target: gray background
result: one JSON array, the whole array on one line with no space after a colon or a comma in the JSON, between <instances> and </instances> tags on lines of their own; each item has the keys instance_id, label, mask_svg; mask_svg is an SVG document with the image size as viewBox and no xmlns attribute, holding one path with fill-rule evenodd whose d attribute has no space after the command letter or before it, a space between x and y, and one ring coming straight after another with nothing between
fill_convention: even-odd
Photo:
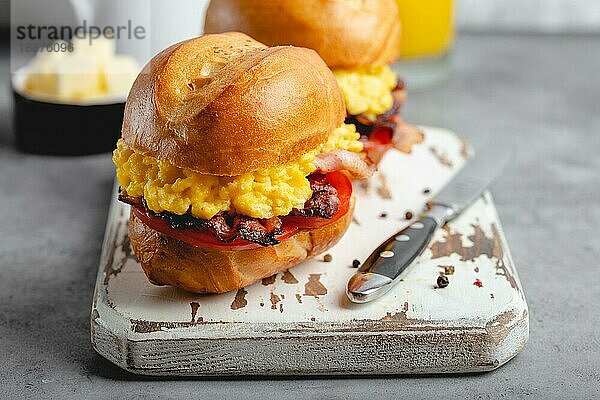
<instances>
[{"instance_id":1,"label":"gray background","mask_svg":"<svg viewBox=\"0 0 600 400\"><path fill-rule=\"evenodd\" d=\"M599 70L600 38L584 36L464 35L459 40L454 59L454 73L448 81L434 89L410 94L405 114L407 121L450 127L477 145L497 136L513 136L518 144L516 160L492 189L527 297L531 319L531 339L525 350L507 365L491 373L465 376L320 378L310 379L151 380L124 373L94 353L89 341L89 312L113 176L109 155L74 158L55 158L20 154L11 147L7 79L0 80L0 392L8 398L181 398L185 397L228 398L297 398L317 399L358 398L600 398L600 315L598 311L600 243L596 238L600 219L600 156ZM9 72L5 48L0 65L4 77Z\"/></svg>"},{"instance_id":2,"label":"gray background","mask_svg":"<svg viewBox=\"0 0 600 400\"><path fill-rule=\"evenodd\" d=\"M600 3L596 0L456 0L457 10L456 8L457 21L459 28L464 31L483 32L495 31L512 32L518 31L523 32L600 32Z\"/></svg>"}]
</instances>

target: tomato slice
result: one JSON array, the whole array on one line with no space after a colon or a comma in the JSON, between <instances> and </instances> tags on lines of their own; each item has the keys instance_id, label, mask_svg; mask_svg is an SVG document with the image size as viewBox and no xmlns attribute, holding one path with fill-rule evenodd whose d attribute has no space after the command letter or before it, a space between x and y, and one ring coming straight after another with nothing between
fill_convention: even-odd
<instances>
[{"instance_id":1,"label":"tomato slice","mask_svg":"<svg viewBox=\"0 0 600 400\"><path fill-rule=\"evenodd\" d=\"M145 224L151 228L165 235L197 247L230 250L238 250L251 249L261 247L261 245L237 238L231 242L227 243L219 239L209 231L205 229L192 228L178 229L171 227L170 223L164 219L150 215L144 208L137 206L133 206L134 214ZM284 233L277 236L277 239L282 240L292 236L299 230L292 226L282 227Z\"/></svg>"},{"instance_id":2,"label":"tomato slice","mask_svg":"<svg viewBox=\"0 0 600 400\"><path fill-rule=\"evenodd\" d=\"M238 238L229 243L224 242L219 239L209 231L205 229L192 228L178 229L173 228L167 220L151 215L148 212L143 206L132 206L134 214L145 224L152 229L157 231L165 235L197 247L225 250L240 250L253 249L262 247L261 245ZM350 199L352 192L352 185L350 179L344 174L338 171L327 174L327 180L337 189L340 202L340 207L334 216L330 219L315 217L306 217L286 216L281 218L282 224L283 234L275 236L279 240L284 240L292 236L302 229L312 229L321 227L337 221L348 212L350 205Z\"/></svg>"},{"instance_id":3,"label":"tomato slice","mask_svg":"<svg viewBox=\"0 0 600 400\"><path fill-rule=\"evenodd\" d=\"M393 136L394 133L392 129L387 127L381 127L373 130L372 134L369 137L368 141L374 143L384 145L391 145Z\"/></svg>"},{"instance_id":4,"label":"tomato slice","mask_svg":"<svg viewBox=\"0 0 600 400\"><path fill-rule=\"evenodd\" d=\"M284 228L289 225L294 226L300 229L313 229L322 227L337 221L348 212L350 205L350 198L352 194L352 184L348 176L341 172L337 171L326 174L327 180L338 192L338 198L340 201L340 207L334 216L330 219L315 217L289 216L285 216L281 218Z\"/></svg>"}]
</instances>

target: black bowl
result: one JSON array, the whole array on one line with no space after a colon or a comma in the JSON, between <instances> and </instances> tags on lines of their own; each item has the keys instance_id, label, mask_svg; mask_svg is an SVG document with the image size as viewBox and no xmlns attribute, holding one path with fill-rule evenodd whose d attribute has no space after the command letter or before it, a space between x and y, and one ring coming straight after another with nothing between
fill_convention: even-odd
<instances>
[{"instance_id":1,"label":"black bowl","mask_svg":"<svg viewBox=\"0 0 600 400\"><path fill-rule=\"evenodd\" d=\"M105 104L83 105L52 103L26 97L21 94L13 87L14 105L14 122L15 136L17 148L24 152L49 155L83 155L94 154L112 151L115 147L121 132L125 102L117 102Z\"/></svg>"}]
</instances>

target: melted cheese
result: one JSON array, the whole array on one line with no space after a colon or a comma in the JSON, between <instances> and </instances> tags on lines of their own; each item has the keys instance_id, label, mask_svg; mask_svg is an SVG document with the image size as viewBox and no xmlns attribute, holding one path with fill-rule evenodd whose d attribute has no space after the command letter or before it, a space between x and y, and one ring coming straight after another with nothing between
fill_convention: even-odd
<instances>
[{"instance_id":1,"label":"melted cheese","mask_svg":"<svg viewBox=\"0 0 600 400\"><path fill-rule=\"evenodd\" d=\"M334 74L337 80L346 103L347 109L350 115L366 114L372 116L382 114L392 106L393 102L393 98L391 92L397 84L397 76L388 65L352 70L335 70Z\"/></svg>"},{"instance_id":2,"label":"melted cheese","mask_svg":"<svg viewBox=\"0 0 600 400\"><path fill-rule=\"evenodd\" d=\"M317 154L342 149L358 153L364 148L353 125L344 125L333 132L325 143L315 150L304 155L294 162L259 170L234 177L224 177L202 174L188 169L178 168L165 161L136 153L120 139L113 155L113 160L117 168L117 178L122 188L129 197L144 197L149 208L155 212L169 211L176 214L184 214L189 211L198 218L208 219L222 211L234 211L240 214L258 218L266 218L289 214L293 208L302 207L312 194L309 182L305 177L315 170L313 162Z\"/></svg>"}]
</instances>

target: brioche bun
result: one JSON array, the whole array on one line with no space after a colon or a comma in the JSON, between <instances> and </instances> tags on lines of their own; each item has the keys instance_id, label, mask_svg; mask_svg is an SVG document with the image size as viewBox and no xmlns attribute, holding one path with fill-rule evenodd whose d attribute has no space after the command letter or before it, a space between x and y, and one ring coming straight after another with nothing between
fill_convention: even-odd
<instances>
[{"instance_id":1,"label":"brioche bun","mask_svg":"<svg viewBox=\"0 0 600 400\"><path fill-rule=\"evenodd\" d=\"M315 49L331 69L351 69L374 65L388 64L395 61L400 55L400 24L396 0L349 0L345 1L333 0L266 0L262 1L248 0L212 0L207 12L205 27L207 33L234 31L243 32L268 45L292 45Z\"/></svg>"},{"instance_id":2,"label":"brioche bun","mask_svg":"<svg viewBox=\"0 0 600 400\"><path fill-rule=\"evenodd\" d=\"M350 207L347 213L336 221L323 227L309 230L303 230L273 246L244 250L219 250L196 247L172 238L150 228L131 212L129 224L129 237L135 254L150 282L156 285L171 285L196 293L223 293L245 287L257 281L288 269L327 250L337 243L347 230L352 218L354 207L354 196L350 200Z\"/></svg>"},{"instance_id":3,"label":"brioche bun","mask_svg":"<svg viewBox=\"0 0 600 400\"><path fill-rule=\"evenodd\" d=\"M125 109L122 136L126 144L138 153L167 161L176 167L189 169L204 174L233 176L297 160L301 156L326 141L329 134L344 122L345 106L335 78L326 65L313 50L285 46L270 48L241 33L232 32L218 35L206 35L174 45L154 57L139 75L130 92Z\"/></svg>"}]
</instances>

